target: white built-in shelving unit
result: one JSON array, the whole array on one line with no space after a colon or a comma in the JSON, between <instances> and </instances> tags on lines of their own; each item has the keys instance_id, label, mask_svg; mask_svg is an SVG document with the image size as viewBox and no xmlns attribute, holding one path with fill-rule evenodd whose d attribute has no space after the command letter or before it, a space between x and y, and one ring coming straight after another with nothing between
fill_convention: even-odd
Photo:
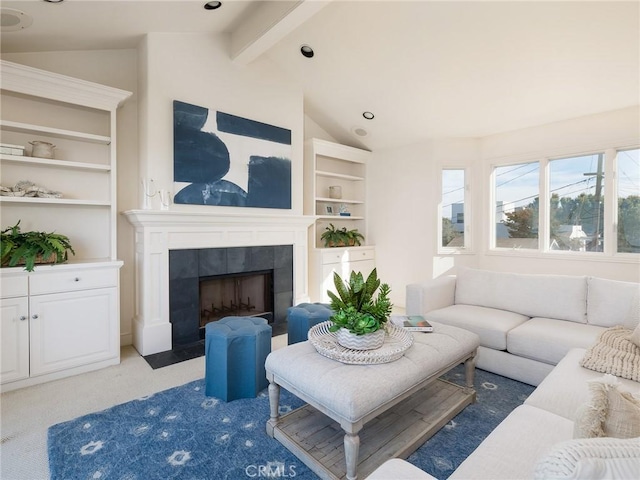
<instances>
[{"instance_id":1,"label":"white built-in shelving unit","mask_svg":"<svg viewBox=\"0 0 640 480\"><path fill-rule=\"evenodd\" d=\"M44 189L62 193L62 198L15 196L0 196L0 216L2 230L19 222L22 231L54 231L68 236L76 253L66 264L38 265L33 272L26 272L23 267L5 267L0 270L0 300L2 357L0 379L3 391L10 390L119 363L120 348L119 315L119 272L122 262L117 259L116 142L116 110L132 94L126 91L2 60L0 64L0 81L2 108L0 123L1 143L25 146L25 156L0 154L0 185L11 188L21 181L29 181ZM38 140L56 144L53 158L32 157L29 142Z\"/></svg>"},{"instance_id":2,"label":"white built-in shelving unit","mask_svg":"<svg viewBox=\"0 0 640 480\"><path fill-rule=\"evenodd\" d=\"M310 229L309 238L310 251L309 258L310 279L308 284L312 301L328 302L327 289L333 290L333 271L337 272L345 279L352 270L360 271L366 276L375 266L375 248L367 240L366 205L366 169L372 152L319 139L309 139L305 145L305 162L304 166L305 184L304 214L316 216L316 220ZM329 225L339 228L356 229L366 237L362 246L325 248L321 235ZM329 191L333 185L341 189L341 198L332 198ZM349 216L340 216L341 207L349 212ZM332 213L328 213L328 206Z\"/></svg>"}]
</instances>

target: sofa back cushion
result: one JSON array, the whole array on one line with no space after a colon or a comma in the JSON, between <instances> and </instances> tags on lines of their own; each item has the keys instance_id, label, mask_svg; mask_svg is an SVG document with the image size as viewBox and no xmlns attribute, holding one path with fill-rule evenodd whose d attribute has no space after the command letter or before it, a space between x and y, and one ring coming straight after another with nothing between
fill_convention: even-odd
<instances>
[{"instance_id":1,"label":"sofa back cushion","mask_svg":"<svg viewBox=\"0 0 640 480\"><path fill-rule=\"evenodd\" d=\"M587 279L583 276L544 275L505 273L460 267L457 274L455 297L455 303L481 306L510 311L531 317L540 317L567 320L586 324Z\"/></svg>"},{"instance_id":2,"label":"sofa back cushion","mask_svg":"<svg viewBox=\"0 0 640 480\"><path fill-rule=\"evenodd\" d=\"M607 327L622 325L632 330L637 326L640 320L640 309L638 309L638 298L640 287L639 283L617 281L593 277L588 277L587 318L589 324Z\"/></svg>"}]
</instances>

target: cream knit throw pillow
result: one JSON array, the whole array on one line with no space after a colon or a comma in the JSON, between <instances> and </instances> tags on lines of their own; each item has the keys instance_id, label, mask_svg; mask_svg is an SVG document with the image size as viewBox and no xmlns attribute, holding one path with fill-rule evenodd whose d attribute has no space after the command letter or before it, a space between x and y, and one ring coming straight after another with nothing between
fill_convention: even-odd
<instances>
[{"instance_id":1,"label":"cream knit throw pillow","mask_svg":"<svg viewBox=\"0 0 640 480\"><path fill-rule=\"evenodd\" d=\"M602 373L608 373L620 377L640 382L640 347L630 340L631 331L621 326L614 326L603 331L599 336L595 344L588 349L580 363L582 367Z\"/></svg>"},{"instance_id":2,"label":"cream knit throw pillow","mask_svg":"<svg viewBox=\"0 0 640 480\"><path fill-rule=\"evenodd\" d=\"M574 425L574 438L608 437L623 438L629 438L640 437L640 399L634 397L631 393L619 390L620 382L615 376L607 374L600 378L589 382L589 389L591 393L591 400L585 405L578 409Z\"/></svg>"},{"instance_id":3,"label":"cream knit throw pillow","mask_svg":"<svg viewBox=\"0 0 640 480\"><path fill-rule=\"evenodd\" d=\"M640 438L628 439L600 438L592 438L588 439L578 439L561 442L553 446L550 452L536 463L533 479L540 480L566 480L570 479L589 480L602 479L600 480L622 479L637 480L640 476Z\"/></svg>"}]
</instances>

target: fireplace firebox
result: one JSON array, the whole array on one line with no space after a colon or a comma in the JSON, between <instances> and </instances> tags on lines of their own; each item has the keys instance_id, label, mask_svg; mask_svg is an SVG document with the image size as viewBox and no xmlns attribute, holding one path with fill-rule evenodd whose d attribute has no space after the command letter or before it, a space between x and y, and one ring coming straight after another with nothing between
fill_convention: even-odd
<instances>
[{"instance_id":1,"label":"fireplace firebox","mask_svg":"<svg viewBox=\"0 0 640 480\"><path fill-rule=\"evenodd\" d=\"M271 323L273 319L273 305L272 271L234 274L200 278L199 284L200 300L200 328L203 329L207 323L216 321L227 316L259 316L265 318Z\"/></svg>"},{"instance_id":2,"label":"fireplace firebox","mask_svg":"<svg viewBox=\"0 0 640 480\"><path fill-rule=\"evenodd\" d=\"M197 342L204 338L205 323L229 316L260 316L267 319L274 331L282 329L286 324L287 308L293 304L293 245L279 245L275 246L241 247L169 250L169 310L172 329L172 348Z\"/></svg>"}]
</instances>

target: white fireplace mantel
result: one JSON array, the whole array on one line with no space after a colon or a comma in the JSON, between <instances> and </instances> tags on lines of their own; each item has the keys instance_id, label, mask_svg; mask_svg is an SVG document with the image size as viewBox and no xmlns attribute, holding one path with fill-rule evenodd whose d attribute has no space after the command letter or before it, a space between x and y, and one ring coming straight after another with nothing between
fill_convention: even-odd
<instances>
[{"instance_id":1,"label":"white fireplace mantel","mask_svg":"<svg viewBox=\"0 0 640 480\"><path fill-rule=\"evenodd\" d=\"M308 288L308 227L316 220L314 216L241 214L144 210L131 210L122 213L135 228L136 298L135 317L133 321L133 343L138 352L144 356L171 349L171 325L169 317L169 251L179 249L240 247L278 245L293 245L294 263L294 304L309 301Z\"/></svg>"}]
</instances>

